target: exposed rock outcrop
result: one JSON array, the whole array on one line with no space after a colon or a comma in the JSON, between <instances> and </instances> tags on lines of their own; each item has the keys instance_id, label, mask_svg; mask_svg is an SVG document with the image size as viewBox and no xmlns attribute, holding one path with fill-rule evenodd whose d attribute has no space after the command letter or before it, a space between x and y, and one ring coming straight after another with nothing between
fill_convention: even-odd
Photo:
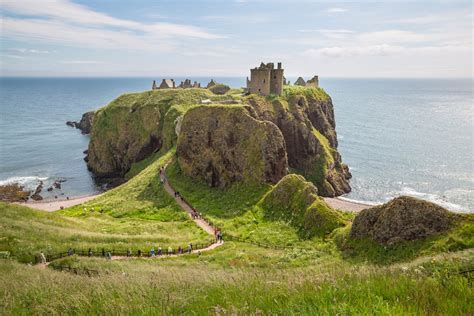
<instances>
[{"instance_id":1,"label":"exposed rock outcrop","mask_svg":"<svg viewBox=\"0 0 474 316\"><path fill-rule=\"evenodd\" d=\"M200 178L213 187L225 187L237 181L254 181L275 183L287 174L287 161L284 138L277 126L267 121L260 121L250 116L248 110L241 106L201 106L190 109L183 118L177 148L178 162L182 171L193 178Z\"/></svg>"},{"instance_id":2,"label":"exposed rock outcrop","mask_svg":"<svg viewBox=\"0 0 474 316\"><path fill-rule=\"evenodd\" d=\"M256 118L267 120L275 123L280 129L285 137L289 166L304 174L306 178L316 184L320 195L332 197L347 193L351 190L348 181L351 176L347 166L342 163L341 157L337 150L337 140L333 107L330 97L322 89L294 87L285 87L284 96L272 100L251 94L247 101L255 111Z\"/></svg>"},{"instance_id":3,"label":"exposed rock outcrop","mask_svg":"<svg viewBox=\"0 0 474 316\"><path fill-rule=\"evenodd\" d=\"M405 240L407 241L421 239L444 232L450 229L459 215L452 213L438 205L411 197L403 196L392 200L385 204L371 208L363 210L357 215L353 223L350 233L350 238L369 238L381 244L393 244Z\"/></svg>"},{"instance_id":4,"label":"exposed rock outcrop","mask_svg":"<svg viewBox=\"0 0 474 316\"><path fill-rule=\"evenodd\" d=\"M95 113L91 138L85 159L89 168L96 176L99 181L104 178L122 178L128 171L133 163L137 162L149 156L163 147L170 148L176 143L175 122L188 106L199 103L201 99L209 98L212 94L204 89L164 89L123 95L114 100L107 106L99 110Z\"/></svg>"},{"instance_id":5,"label":"exposed rock outcrop","mask_svg":"<svg viewBox=\"0 0 474 316\"><path fill-rule=\"evenodd\" d=\"M40 181L34 192L31 196L31 199L38 201L43 200L43 198L40 194L42 191L44 185L43 181Z\"/></svg>"},{"instance_id":6,"label":"exposed rock outcrop","mask_svg":"<svg viewBox=\"0 0 474 316\"><path fill-rule=\"evenodd\" d=\"M67 120L66 125L80 129L82 134L89 134L91 133L94 117L94 111L90 111L83 114L80 121L78 122L72 121L68 121Z\"/></svg>"},{"instance_id":7,"label":"exposed rock outcrop","mask_svg":"<svg viewBox=\"0 0 474 316\"><path fill-rule=\"evenodd\" d=\"M334 210L325 203L323 199L317 196L317 189L311 182L307 182L301 175L290 174L281 179L273 188L262 200L259 204L265 212L265 217L271 219L282 220L289 223L297 229L301 238L311 238L315 236L323 236L331 232L336 228L345 225L345 223L338 211Z\"/></svg>"},{"instance_id":8,"label":"exposed rock outcrop","mask_svg":"<svg viewBox=\"0 0 474 316\"><path fill-rule=\"evenodd\" d=\"M123 95L95 113L91 139L85 160L90 170L98 177L124 177L132 165L161 149L169 149L176 145L180 133L190 139L183 138L178 150L184 172L195 177L199 176L211 185L224 186L253 174L258 179L275 183L286 174L286 164L317 186L319 194L323 196L336 196L351 191L348 182L350 174L337 151L337 141L332 101L322 89L293 86L285 87L281 96L265 97L253 94L246 97L222 97L214 95L209 89L164 89ZM210 117L207 111L221 115L219 124L225 124L226 131ZM247 131L236 130L234 125L240 126L246 126L263 135L254 135ZM214 104L220 100L238 102L242 106ZM196 105L203 118L192 112L187 120L188 111L193 111ZM260 152L254 148L266 145L268 152ZM190 130L196 131L202 144L195 140L198 136L190 134ZM201 105L202 100L209 100L211 104ZM230 149L249 152L226 152ZM249 144L249 139L257 142L255 146ZM285 139L281 143L278 139L277 134ZM254 163L249 165L254 154ZM212 134L203 136L204 131ZM210 88L220 86L214 83ZM275 158L270 158L270 154L275 154ZM264 160L267 165L259 165ZM270 137L264 140L257 137ZM193 147L184 148L185 144Z\"/></svg>"},{"instance_id":9,"label":"exposed rock outcrop","mask_svg":"<svg viewBox=\"0 0 474 316\"><path fill-rule=\"evenodd\" d=\"M0 200L10 202L26 202L28 199L31 192L29 191L25 191L23 186L21 186L16 183L12 183L14 184L8 184L0 186Z\"/></svg>"}]
</instances>

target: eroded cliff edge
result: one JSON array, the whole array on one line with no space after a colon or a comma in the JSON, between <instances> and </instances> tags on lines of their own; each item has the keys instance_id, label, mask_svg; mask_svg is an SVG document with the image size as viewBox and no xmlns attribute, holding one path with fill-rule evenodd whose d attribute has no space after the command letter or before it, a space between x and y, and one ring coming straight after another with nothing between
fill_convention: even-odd
<instances>
[{"instance_id":1,"label":"eroded cliff edge","mask_svg":"<svg viewBox=\"0 0 474 316\"><path fill-rule=\"evenodd\" d=\"M191 177L200 179L212 186L225 187L235 182L248 180L275 183L288 173L299 173L316 185L320 196L337 196L350 191L349 183L350 173L337 150L334 111L331 99L321 88L286 86L281 96L242 95L240 91L233 89L223 95L216 95L206 89L184 89L158 90L122 95L103 108L95 112L88 153L86 159L90 170L99 177L124 177L134 163L138 162L161 150L177 146L176 156L182 171Z\"/></svg>"}]
</instances>

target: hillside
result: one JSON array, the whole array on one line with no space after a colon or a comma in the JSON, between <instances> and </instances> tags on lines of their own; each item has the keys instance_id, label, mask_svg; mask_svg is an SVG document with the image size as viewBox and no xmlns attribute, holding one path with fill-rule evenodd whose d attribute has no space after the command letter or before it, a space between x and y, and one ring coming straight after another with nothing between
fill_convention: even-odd
<instances>
[{"instance_id":1,"label":"hillside","mask_svg":"<svg viewBox=\"0 0 474 316\"><path fill-rule=\"evenodd\" d=\"M402 197L355 214L333 209L320 196L345 193L349 173L338 154L331 100L321 89L286 87L283 96L259 97L232 90L221 96L204 89L154 91L122 96L95 114L89 151L89 167L99 175L124 178L128 181L83 204L52 213L47 213L8 203L0 203L0 308L6 314L197 314L201 315L252 314L281 314L322 315L345 314L368 315L468 315L474 310L472 280L474 265L474 215L456 215L438 206L417 199ZM213 243L212 228L222 231L224 242L214 249L173 256L146 257L152 249ZM30 265L40 253L54 255L75 248L78 254L53 260L47 264ZM197 226L187 213L193 208L201 216L211 234ZM101 255L102 250L123 252L108 260ZM90 248L96 256L89 257L80 254ZM133 251L131 258L122 255L127 248ZM202 98L213 100L211 104L201 104Z\"/></svg>"},{"instance_id":2,"label":"hillside","mask_svg":"<svg viewBox=\"0 0 474 316\"><path fill-rule=\"evenodd\" d=\"M258 149L258 138L248 139L246 148L232 148L245 143L235 141L244 138L246 132L265 126L267 138L262 144L275 144L274 152L268 151L265 174L259 175L262 181L276 182L287 173L287 168L303 175L317 186L321 196L336 196L351 191L348 181L350 174L337 151L337 140L333 107L330 97L321 88L284 87L284 95L277 97L245 96L235 90L229 90L225 95L214 95L211 91L204 89L181 89L159 90L123 95L95 113L87 157L88 167L97 177L108 178L125 177L134 164L145 159L160 150L165 151L178 144L177 155L181 166L189 176L196 177L197 170L190 170L192 162L201 161L202 165L200 173L201 178L208 177L203 173L214 173L214 177L220 177L216 170L227 169L226 163L232 165L235 170L232 176L237 179L244 177L243 170L248 170L249 163L259 165L258 161L248 161L246 166L240 165L244 151L253 146ZM211 109L220 110L221 124L236 125L236 119L240 120L241 130L218 127L229 134L215 135L213 141L206 138L207 147L211 147L217 156L207 155L209 151L203 147L203 151L186 160L187 151L195 150L197 140L190 138L185 130L198 128L204 121L197 121L200 115L215 115L210 113L203 114ZM200 146L204 145L204 139L208 135L201 135ZM223 119L232 113L234 117L229 121ZM215 104L201 104L205 100L210 100ZM238 106L246 110L236 113ZM216 129L207 123L204 127ZM261 135L256 129L252 135ZM199 110L194 108L188 115L188 110L198 106ZM253 160L258 156L248 154ZM267 159L277 155L277 160ZM181 143L185 146L179 146L178 135ZM210 184L220 186L224 183ZM218 108L219 103L226 103ZM209 129L209 136L214 133ZM222 154L229 151L227 156Z\"/></svg>"}]
</instances>

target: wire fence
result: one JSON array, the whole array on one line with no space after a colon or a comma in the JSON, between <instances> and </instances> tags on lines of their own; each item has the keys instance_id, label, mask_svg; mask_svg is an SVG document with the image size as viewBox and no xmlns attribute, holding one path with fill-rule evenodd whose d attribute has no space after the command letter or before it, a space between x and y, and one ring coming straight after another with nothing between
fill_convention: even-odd
<instances>
[{"instance_id":1,"label":"wire fence","mask_svg":"<svg viewBox=\"0 0 474 316\"><path fill-rule=\"evenodd\" d=\"M214 244L216 240L210 240L209 242L191 243L190 246L174 248L166 247L161 248L159 247L148 250L134 249L108 249L104 248L100 249L92 248L86 250L84 249L75 249L71 248L67 251L55 253L48 253L43 255L46 262L51 262L63 258L75 255L86 257L100 257L107 258L109 255L115 257L163 257L189 254L190 252L207 248ZM35 256L35 263L42 263L43 259L40 254Z\"/></svg>"}]
</instances>

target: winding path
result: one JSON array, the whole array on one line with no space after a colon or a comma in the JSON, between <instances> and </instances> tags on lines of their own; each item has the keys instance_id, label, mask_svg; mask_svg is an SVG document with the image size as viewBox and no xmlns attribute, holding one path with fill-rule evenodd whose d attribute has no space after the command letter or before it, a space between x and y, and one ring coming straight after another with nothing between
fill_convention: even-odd
<instances>
[{"instance_id":1,"label":"winding path","mask_svg":"<svg viewBox=\"0 0 474 316\"><path fill-rule=\"evenodd\" d=\"M187 212L189 217L200 227L209 234L214 237L215 228L208 223L202 218L192 218L193 208L187 202L180 197L175 196L175 192L176 192L170 184L166 175L166 169L168 165L167 163L160 172L159 176L164 186L165 190L177 203L183 210ZM192 253L198 253L212 250L223 245L224 241L219 242L215 242L207 247L199 249L192 250ZM128 259L131 257L119 256L112 256L112 260L117 260ZM167 255L157 256L154 258L159 258L174 257L179 256L179 254L175 254L171 255Z\"/></svg>"}]
</instances>

